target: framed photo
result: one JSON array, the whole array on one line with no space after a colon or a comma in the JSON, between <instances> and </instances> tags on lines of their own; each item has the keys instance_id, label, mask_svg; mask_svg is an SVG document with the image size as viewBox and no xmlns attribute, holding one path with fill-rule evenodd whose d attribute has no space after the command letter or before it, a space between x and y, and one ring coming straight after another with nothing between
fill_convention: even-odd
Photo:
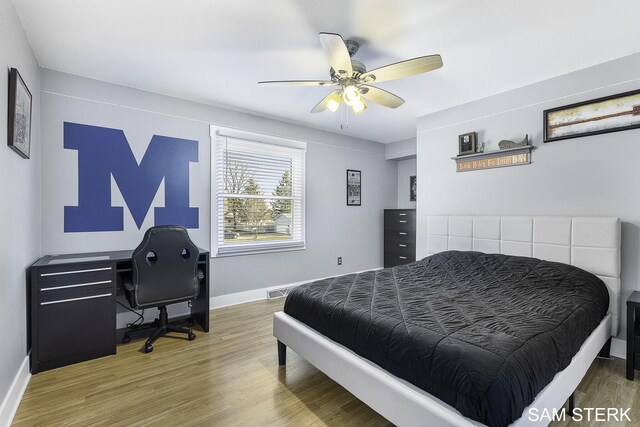
<instances>
[{"instance_id":1,"label":"framed photo","mask_svg":"<svg viewBox=\"0 0 640 427\"><path fill-rule=\"evenodd\" d=\"M361 206L361 171L347 169L347 206Z\"/></svg>"},{"instance_id":2,"label":"framed photo","mask_svg":"<svg viewBox=\"0 0 640 427\"><path fill-rule=\"evenodd\" d=\"M410 192L410 201L414 203L417 199L417 176L410 176L409 182L410 188L409 186Z\"/></svg>"},{"instance_id":3,"label":"framed photo","mask_svg":"<svg viewBox=\"0 0 640 427\"><path fill-rule=\"evenodd\" d=\"M459 155L475 154L476 149L477 133L476 132L472 132L460 135L459 136Z\"/></svg>"},{"instance_id":4,"label":"framed photo","mask_svg":"<svg viewBox=\"0 0 640 427\"><path fill-rule=\"evenodd\" d=\"M640 90L628 92L547 110L543 111L544 127L544 143L566 139L600 134L625 130L640 128Z\"/></svg>"},{"instance_id":5,"label":"framed photo","mask_svg":"<svg viewBox=\"0 0 640 427\"><path fill-rule=\"evenodd\" d=\"M25 83L21 77L17 69L11 67L9 78L9 106L8 129L8 145L22 157L28 159L30 156L31 118L32 112L32 96Z\"/></svg>"}]
</instances>

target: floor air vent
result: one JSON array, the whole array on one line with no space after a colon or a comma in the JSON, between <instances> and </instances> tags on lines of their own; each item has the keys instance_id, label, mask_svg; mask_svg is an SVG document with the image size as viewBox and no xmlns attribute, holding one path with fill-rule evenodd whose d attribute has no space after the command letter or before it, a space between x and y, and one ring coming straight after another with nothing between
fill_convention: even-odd
<instances>
[{"instance_id":1,"label":"floor air vent","mask_svg":"<svg viewBox=\"0 0 640 427\"><path fill-rule=\"evenodd\" d=\"M268 289L267 292L267 297L270 301L272 299L283 298L287 296L291 289L292 289L296 286L293 286L284 288Z\"/></svg>"}]
</instances>

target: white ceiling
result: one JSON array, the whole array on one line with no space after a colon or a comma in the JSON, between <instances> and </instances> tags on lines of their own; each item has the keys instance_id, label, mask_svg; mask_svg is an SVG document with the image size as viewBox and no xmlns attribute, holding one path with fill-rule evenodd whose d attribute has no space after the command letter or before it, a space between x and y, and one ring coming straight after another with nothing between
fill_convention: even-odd
<instances>
[{"instance_id":1,"label":"white ceiling","mask_svg":"<svg viewBox=\"0 0 640 427\"><path fill-rule=\"evenodd\" d=\"M330 0L319 1L265 0L13 0L40 66L178 97L265 115L307 126L386 143L415 136L416 117L640 51L640 1L634 0ZM327 112L312 115L309 110L332 89L319 87L258 87L259 80L327 79L329 67L318 40L318 32L335 32L362 42L357 57L370 69L409 58L436 53L443 55L444 67L431 73L378 85L404 98L407 102L395 111L374 105L352 120L347 131L340 130L341 115Z\"/></svg>"}]
</instances>

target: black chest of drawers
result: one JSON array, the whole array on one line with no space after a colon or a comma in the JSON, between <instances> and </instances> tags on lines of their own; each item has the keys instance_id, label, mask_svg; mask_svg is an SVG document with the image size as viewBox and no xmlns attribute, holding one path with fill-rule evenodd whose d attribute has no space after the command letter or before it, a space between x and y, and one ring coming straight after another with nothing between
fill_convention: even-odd
<instances>
[{"instance_id":1,"label":"black chest of drawers","mask_svg":"<svg viewBox=\"0 0 640 427\"><path fill-rule=\"evenodd\" d=\"M116 271L114 262L104 262L52 264L45 266L34 265L31 269L30 315L31 372L33 373L116 353L116 310L115 306L116 290Z\"/></svg>"},{"instance_id":2,"label":"black chest of drawers","mask_svg":"<svg viewBox=\"0 0 640 427\"><path fill-rule=\"evenodd\" d=\"M415 209L386 209L384 212L384 268L410 263L415 261L416 247L416 213Z\"/></svg>"}]
</instances>

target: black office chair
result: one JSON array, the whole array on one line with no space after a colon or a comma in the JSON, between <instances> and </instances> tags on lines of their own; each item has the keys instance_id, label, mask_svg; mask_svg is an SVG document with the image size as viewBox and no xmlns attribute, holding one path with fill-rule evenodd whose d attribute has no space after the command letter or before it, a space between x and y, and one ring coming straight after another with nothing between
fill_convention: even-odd
<instances>
[{"instance_id":1,"label":"black office chair","mask_svg":"<svg viewBox=\"0 0 640 427\"><path fill-rule=\"evenodd\" d=\"M158 307L160 311L159 318L152 323L127 332L123 338L123 342L130 342L130 333L137 332L143 329L156 329L145 343L145 353L153 351L153 343L160 337L170 332L186 333L189 340L193 340L197 337L190 329L169 324L166 305L193 300L199 295L199 282L203 277L203 273L197 269L199 250L191 240L185 228L178 226L156 226L147 230L141 244L132 253L132 271L130 275L122 277L126 296L131 306L135 309L143 309L153 307Z\"/></svg>"}]
</instances>

